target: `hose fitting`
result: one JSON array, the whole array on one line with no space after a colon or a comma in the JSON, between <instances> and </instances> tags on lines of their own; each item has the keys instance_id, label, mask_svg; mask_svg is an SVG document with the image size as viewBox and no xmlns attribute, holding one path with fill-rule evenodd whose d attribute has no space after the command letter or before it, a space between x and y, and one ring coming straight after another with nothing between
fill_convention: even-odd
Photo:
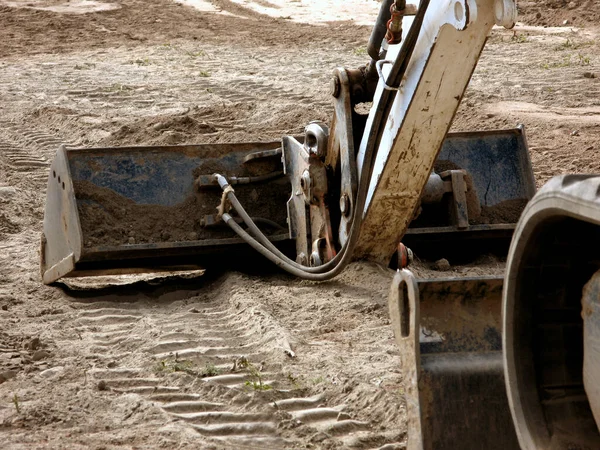
<instances>
[{"instance_id":1,"label":"hose fitting","mask_svg":"<svg viewBox=\"0 0 600 450\"><path fill-rule=\"evenodd\" d=\"M405 0L399 0L395 2L390 6L391 19L387 23L387 30L385 38L390 45L399 44L402 40L402 26L403 20L405 13L406 4Z\"/></svg>"}]
</instances>

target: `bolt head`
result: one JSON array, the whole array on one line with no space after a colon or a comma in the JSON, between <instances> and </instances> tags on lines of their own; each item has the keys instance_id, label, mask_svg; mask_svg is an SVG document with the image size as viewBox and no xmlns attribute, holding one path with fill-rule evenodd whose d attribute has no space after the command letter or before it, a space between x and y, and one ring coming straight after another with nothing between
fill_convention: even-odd
<instances>
[{"instance_id":1,"label":"bolt head","mask_svg":"<svg viewBox=\"0 0 600 450\"><path fill-rule=\"evenodd\" d=\"M351 203L349 198L347 194L343 194L340 198L340 211L344 217L348 217L350 215L351 209Z\"/></svg>"},{"instance_id":2,"label":"bolt head","mask_svg":"<svg viewBox=\"0 0 600 450\"><path fill-rule=\"evenodd\" d=\"M312 182L309 170L305 170L302 175L300 181L302 189L306 191L312 187Z\"/></svg>"}]
</instances>

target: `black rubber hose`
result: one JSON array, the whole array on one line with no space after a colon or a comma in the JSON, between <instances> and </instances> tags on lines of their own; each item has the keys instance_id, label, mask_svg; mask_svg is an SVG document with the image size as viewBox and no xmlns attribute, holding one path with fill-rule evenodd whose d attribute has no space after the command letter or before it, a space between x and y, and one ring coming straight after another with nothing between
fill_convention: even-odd
<instances>
[{"instance_id":1,"label":"black rubber hose","mask_svg":"<svg viewBox=\"0 0 600 450\"><path fill-rule=\"evenodd\" d=\"M256 225L256 221L252 219L243 207L237 198L233 190L227 190L227 196L233 208L244 222L248 228L249 234L253 236L256 240L279 258L285 262L299 270L303 270L309 273L319 273L324 272L324 265L313 267L304 266L291 259L281 252L262 232ZM219 174L214 174L221 188L225 191L227 187L227 179Z\"/></svg>"},{"instance_id":2,"label":"black rubber hose","mask_svg":"<svg viewBox=\"0 0 600 450\"><path fill-rule=\"evenodd\" d=\"M372 64L380 59L380 53L381 45L387 31L387 23L391 17L390 7L396 0L383 0L373 29L370 36L367 47L367 52L372 60Z\"/></svg>"},{"instance_id":3,"label":"black rubber hose","mask_svg":"<svg viewBox=\"0 0 600 450\"><path fill-rule=\"evenodd\" d=\"M224 213L222 217L226 224L248 244L267 259L279 267L291 274L304 279L312 281L326 281L337 275L342 268L338 269L339 265L329 272L319 274L309 273L303 269L299 269L278 257L272 252L266 248L239 226L235 221L228 213ZM330 274L336 272L332 275Z\"/></svg>"},{"instance_id":4,"label":"black rubber hose","mask_svg":"<svg viewBox=\"0 0 600 450\"><path fill-rule=\"evenodd\" d=\"M291 259L281 252L262 232L256 225L255 221L250 217L237 198L232 190L229 190L227 194L229 201L231 202L232 206L248 227L249 233L261 244L279 258L297 269L305 271L309 273L319 273L324 272L323 265L315 267L310 267L302 265Z\"/></svg>"}]
</instances>

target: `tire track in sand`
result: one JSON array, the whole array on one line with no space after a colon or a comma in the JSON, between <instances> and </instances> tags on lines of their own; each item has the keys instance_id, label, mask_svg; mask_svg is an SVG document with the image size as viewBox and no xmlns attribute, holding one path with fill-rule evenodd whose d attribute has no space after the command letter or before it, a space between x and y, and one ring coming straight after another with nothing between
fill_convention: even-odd
<instances>
[{"instance_id":1,"label":"tire track in sand","mask_svg":"<svg viewBox=\"0 0 600 450\"><path fill-rule=\"evenodd\" d=\"M201 442L209 442L229 448L293 448L301 445L320 433L344 445L353 443L353 448L369 448L368 442L380 442L384 438L372 429L372 424L358 420L348 413L344 403L330 403L323 393L315 393L294 385L283 368L293 353L288 340L288 332L257 304L247 301L236 288L241 276L232 273L196 293L174 292L179 300L158 299L139 295L133 297L133 301L96 297L76 304L77 312L74 321L78 344L86 359L94 361L94 368L87 372L101 390L110 391L111 395L138 395L141 401L160 407L170 419L196 432Z\"/></svg>"}]
</instances>

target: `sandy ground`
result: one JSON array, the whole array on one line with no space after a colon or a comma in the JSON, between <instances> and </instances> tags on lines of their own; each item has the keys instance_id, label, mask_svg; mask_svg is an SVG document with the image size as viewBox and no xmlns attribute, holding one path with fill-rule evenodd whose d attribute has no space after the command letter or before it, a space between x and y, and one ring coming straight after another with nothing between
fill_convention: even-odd
<instances>
[{"instance_id":1,"label":"sandy ground","mask_svg":"<svg viewBox=\"0 0 600 450\"><path fill-rule=\"evenodd\" d=\"M316 285L279 274L211 273L189 280L178 278L99 290L102 281L75 284L76 289L43 286L39 279L38 252L49 163L60 143L87 146L138 144L224 142L273 138L301 132L307 121L331 117L328 77L335 66L355 67L365 62L365 45L377 7L371 0L355 0L343 12L314 1L324 11L314 14L310 2L223 0L212 1L120 0L63 2L49 1L0 1L0 185L0 434L4 448L387 448L404 448L406 430L401 368L387 313L386 297L392 271L368 264L354 264L335 281ZM498 128L526 124L537 185L562 172L600 172L600 88L599 31L592 25L600 10L593 2L527 1L523 8L526 25L493 32L455 122L456 130ZM503 263L487 261L484 271L502 275ZM425 263L415 267L418 276L433 273ZM440 275L462 275L464 267Z\"/></svg>"}]
</instances>

